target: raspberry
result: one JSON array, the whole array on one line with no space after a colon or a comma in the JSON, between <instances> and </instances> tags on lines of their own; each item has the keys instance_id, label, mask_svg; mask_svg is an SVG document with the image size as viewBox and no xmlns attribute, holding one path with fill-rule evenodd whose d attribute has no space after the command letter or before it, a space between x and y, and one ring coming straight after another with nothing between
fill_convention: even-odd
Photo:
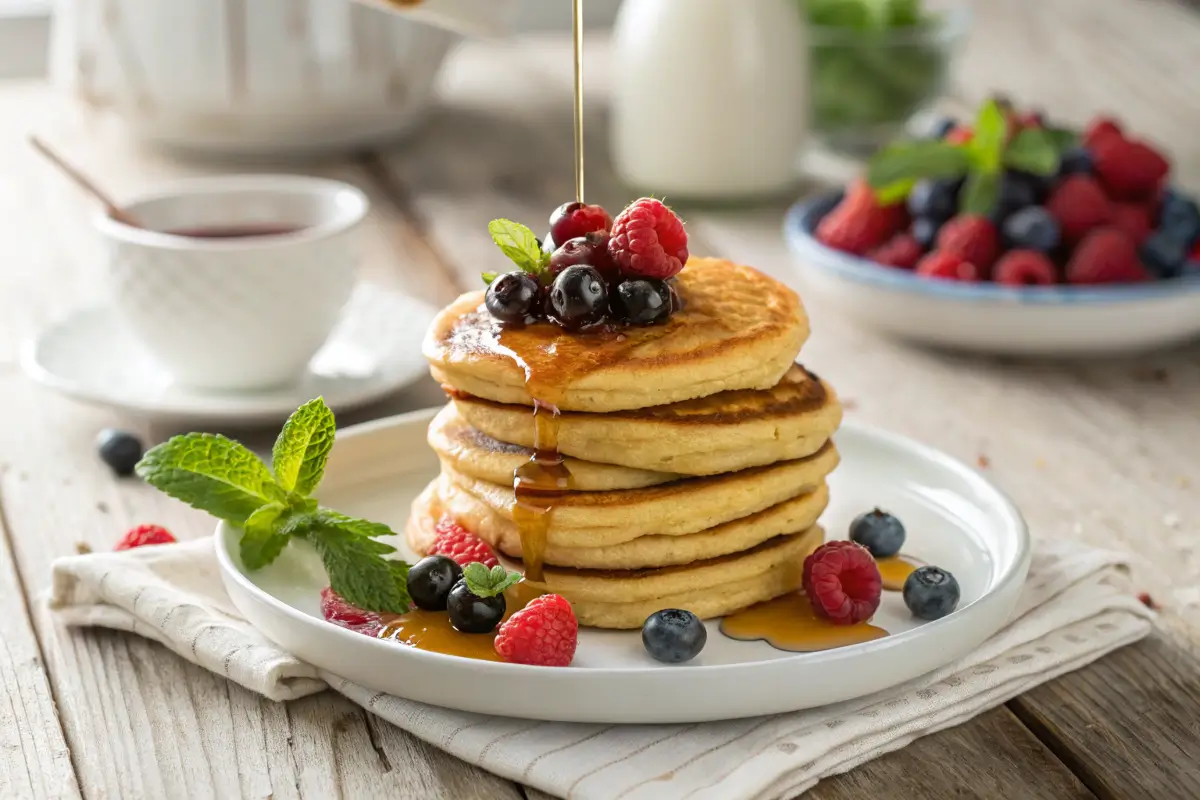
<instances>
[{"instance_id":1,"label":"raspberry","mask_svg":"<svg viewBox=\"0 0 1200 800\"><path fill-rule=\"evenodd\" d=\"M966 144L972 141L974 135L973 130L969 127L961 125L956 125L944 136L944 141L951 144L959 145Z\"/></svg>"},{"instance_id":2,"label":"raspberry","mask_svg":"<svg viewBox=\"0 0 1200 800\"><path fill-rule=\"evenodd\" d=\"M539 666L569 666L577 648L578 624L570 603L560 595L548 594L537 597L501 624L494 642L495 651L507 662Z\"/></svg>"},{"instance_id":3,"label":"raspberry","mask_svg":"<svg viewBox=\"0 0 1200 800\"><path fill-rule=\"evenodd\" d=\"M914 267L923 254L924 250L914 237L907 233L900 233L881 246L869 252L868 257L879 264L906 269L910 269Z\"/></svg>"},{"instance_id":4,"label":"raspberry","mask_svg":"<svg viewBox=\"0 0 1200 800\"><path fill-rule=\"evenodd\" d=\"M1035 250L1020 249L1007 252L995 265L993 278L997 283L1014 286L1041 285L1050 285L1056 283L1056 272L1053 262L1044 254Z\"/></svg>"},{"instance_id":5,"label":"raspberry","mask_svg":"<svg viewBox=\"0 0 1200 800\"><path fill-rule=\"evenodd\" d=\"M550 237L556 245L560 246L570 240L597 231L609 231L612 225L612 219L602 206L596 205L587 205L576 202L569 202L557 208L550 217Z\"/></svg>"},{"instance_id":6,"label":"raspberry","mask_svg":"<svg viewBox=\"0 0 1200 800\"><path fill-rule=\"evenodd\" d=\"M1000 248L999 234L994 223L982 216L964 214L954 217L944 224L939 231L936 248L945 252L956 253L982 270L989 268L998 256Z\"/></svg>"},{"instance_id":7,"label":"raspberry","mask_svg":"<svg viewBox=\"0 0 1200 800\"><path fill-rule=\"evenodd\" d=\"M443 555L449 557L462 566L479 561L489 568L499 564L498 557L490 545L458 524L447 515L439 521L436 527L436 537L433 545L426 555Z\"/></svg>"},{"instance_id":8,"label":"raspberry","mask_svg":"<svg viewBox=\"0 0 1200 800\"><path fill-rule=\"evenodd\" d=\"M882 582L876 561L865 547L850 541L832 541L824 544L807 557L803 565L803 588L816 614L840 625L848 625L866 621L872 617L881 602Z\"/></svg>"},{"instance_id":9,"label":"raspberry","mask_svg":"<svg viewBox=\"0 0 1200 800\"><path fill-rule=\"evenodd\" d=\"M659 200L652 198L641 198L628 205L617 217L613 224L608 246L610 255L625 275L650 278L667 279L681 271L689 258L687 234L679 217Z\"/></svg>"},{"instance_id":10,"label":"raspberry","mask_svg":"<svg viewBox=\"0 0 1200 800\"><path fill-rule=\"evenodd\" d=\"M1050 213L1059 223L1064 241L1071 245L1078 242L1090 231L1111 221L1113 213L1112 204L1098 182L1088 175L1075 174L1066 178L1052 191L1045 205Z\"/></svg>"},{"instance_id":11,"label":"raspberry","mask_svg":"<svg viewBox=\"0 0 1200 800\"><path fill-rule=\"evenodd\" d=\"M974 264L964 259L960 254L942 251L933 251L922 258L916 265L916 274L930 278L956 280L970 282L976 282L982 280L981 270Z\"/></svg>"},{"instance_id":12,"label":"raspberry","mask_svg":"<svg viewBox=\"0 0 1200 800\"><path fill-rule=\"evenodd\" d=\"M1093 231L1087 235L1074 251L1067 265L1066 278L1070 284L1130 283L1148 280L1149 275L1140 261L1134 244L1124 232L1112 227L1105 227Z\"/></svg>"},{"instance_id":13,"label":"raspberry","mask_svg":"<svg viewBox=\"0 0 1200 800\"><path fill-rule=\"evenodd\" d=\"M373 637L377 635L382 628L383 624L379 614L362 609L349 603L330 587L325 587L321 592L321 605L323 617L329 622L344 628Z\"/></svg>"},{"instance_id":14,"label":"raspberry","mask_svg":"<svg viewBox=\"0 0 1200 800\"><path fill-rule=\"evenodd\" d=\"M821 220L816 229L816 239L828 247L859 256L863 256L886 242L905 225L905 210L902 204L884 206L879 204L872 189L865 181L860 179L850 184L841 202Z\"/></svg>"},{"instance_id":15,"label":"raspberry","mask_svg":"<svg viewBox=\"0 0 1200 800\"><path fill-rule=\"evenodd\" d=\"M1134 203L1114 203L1112 213L1111 225L1127 234L1135 245L1140 245L1153 231L1151 211L1145 205Z\"/></svg>"},{"instance_id":16,"label":"raspberry","mask_svg":"<svg viewBox=\"0 0 1200 800\"><path fill-rule=\"evenodd\" d=\"M1101 116L1093 119L1086 128L1082 138L1082 144L1089 148L1094 147L1099 142L1112 138L1119 138L1123 136L1122 131L1118 123L1110 118Z\"/></svg>"},{"instance_id":17,"label":"raspberry","mask_svg":"<svg viewBox=\"0 0 1200 800\"><path fill-rule=\"evenodd\" d=\"M1092 147L1096 174L1113 199L1134 201L1144 199L1153 195L1170 170L1169 162L1159 153L1144 142L1110 136L1099 141Z\"/></svg>"},{"instance_id":18,"label":"raspberry","mask_svg":"<svg viewBox=\"0 0 1200 800\"><path fill-rule=\"evenodd\" d=\"M177 538L162 526L151 524L142 524L131 529L120 539L114 549L118 551L127 550L147 545L153 545L168 544L177 542Z\"/></svg>"},{"instance_id":19,"label":"raspberry","mask_svg":"<svg viewBox=\"0 0 1200 800\"><path fill-rule=\"evenodd\" d=\"M1188 257L1188 261L1200 262L1200 239L1198 239L1192 249Z\"/></svg>"}]
</instances>

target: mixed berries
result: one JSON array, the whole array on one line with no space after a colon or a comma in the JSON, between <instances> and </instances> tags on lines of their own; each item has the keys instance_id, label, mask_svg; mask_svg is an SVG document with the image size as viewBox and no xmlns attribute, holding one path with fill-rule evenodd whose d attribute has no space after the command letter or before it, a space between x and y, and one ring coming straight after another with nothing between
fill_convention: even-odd
<instances>
[{"instance_id":1,"label":"mixed berries","mask_svg":"<svg viewBox=\"0 0 1200 800\"><path fill-rule=\"evenodd\" d=\"M970 282L988 281L1011 286L1126 284L1200 273L1200 210L1195 199L1169 187L1170 163L1160 151L1112 119L1098 116L1080 133L1052 127L1042 115L1018 112L1006 100L986 102L971 126L944 120L930 139L887 147L872 160L866 176L847 187L842 201L819 222L814 235L826 246L929 278Z\"/></svg>"},{"instance_id":2,"label":"mixed berries","mask_svg":"<svg viewBox=\"0 0 1200 800\"><path fill-rule=\"evenodd\" d=\"M550 230L544 240L538 240L527 227L507 220L495 220L488 226L494 241L518 269L504 274L485 273L485 308L495 319L508 324L523 324L546 320L569 330L582 330L607 322L632 325L660 324L682 306L672 280L684 267L689 257L687 234L679 217L659 200L644 197L632 203L614 219L600 206L569 202L555 210L550 219Z\"/></svg>"}]
</instances>

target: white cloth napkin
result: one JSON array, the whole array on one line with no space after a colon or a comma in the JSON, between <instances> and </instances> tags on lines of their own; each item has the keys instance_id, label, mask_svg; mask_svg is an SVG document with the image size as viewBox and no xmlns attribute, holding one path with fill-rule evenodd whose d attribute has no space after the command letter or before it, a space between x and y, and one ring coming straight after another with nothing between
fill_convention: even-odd
<instances>
[{"instance_id":1,"label":"white cloth napkin","mask_svg":"<svg viewBox=\"0 0 1200 800\"><path fill-rule=\"evenodd\" d=\"M1080 667L1150 632L1152 614L1130 594L1118 572L1126 557L1065 542L1038 542L1029 577L1013 621L968 657L893 690L819 709L720 723L633 726L536 722L451 711L379 693L306 665L274 645L238 616L221 584L210 539L186 543L64 558L54 564L50 604L64 624L122 629L157 640L185 658L272 699L285 700L316 692L328 685L374 713L438 747L494 773L569 800L741 800L769 800L793 796L821 780L903 746L917 737L957 724L1061 674Z\"/></svg>"}]
</instances>

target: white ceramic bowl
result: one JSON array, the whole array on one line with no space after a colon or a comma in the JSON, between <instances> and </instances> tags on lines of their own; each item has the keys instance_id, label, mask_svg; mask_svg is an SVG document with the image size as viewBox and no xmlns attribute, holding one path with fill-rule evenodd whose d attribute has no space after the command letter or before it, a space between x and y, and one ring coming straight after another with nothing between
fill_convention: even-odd
<instances>
[{"instance_id":1,"label":"white ceramic bowl","mask_svg":"<svg viewBox=\"0 0 1200 800\"><path fill-rule=\"evenodd\" d=\"M1027 287L1017 288L990 283L968 283L927 279L906 270L888 267L825 247L812 236L818 222L838 201L841 193L830 193L796 204L785 217L784 232L809 301L831 307L862 326L923 345L996 354L1061 357L1116 354L1149 350L1200 338L1200 273L1141 285Z\"/></svg>"},{"instance_id":2,"label":"white ceramic bowl","mask_svg":"<svg viewBox=\"0 0 1200 800\"><path fill-rule=\"evenodd\" d=\"M95 223L108 248L106 268L112 304L128 328L177 382L195 388L228 391L258 390L278 387L299 378L333 329L354 286L362 255L361 226L369 207L366 196L353 186L333 180L287 175L252 175L193 179L128 202L124 207L147 229L131 227L102 214ZM254 225L294 228L294 232L233 238L202 238L162 232Z\"/></svg>"}]
</instances>

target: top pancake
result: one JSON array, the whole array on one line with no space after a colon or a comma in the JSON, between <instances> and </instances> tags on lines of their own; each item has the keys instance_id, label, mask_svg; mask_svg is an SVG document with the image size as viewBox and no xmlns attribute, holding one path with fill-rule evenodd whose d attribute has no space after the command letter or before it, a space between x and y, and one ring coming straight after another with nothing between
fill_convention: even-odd
<instances>
[{"instance_id":1,"label":"top pancake","mask_svg":"<svg viewBox=\"0 0 1200 800\"><path fill-rule=\"evenodd\" d=\"M501 325L482 308L483 292L466 293L439 314L430 327L423 350L435 379L457 390L495 402L531 406L536 400L564 410L604 413L663 405L731 390L768 389L776 385L791 366L809 332L807 316L795 292L751 268L718 259L692 258L678 277L678 290L685 306L661 326L606 328L594 332L572 333L548 322L519 327Z\"/></svg>"}]
</instances>

